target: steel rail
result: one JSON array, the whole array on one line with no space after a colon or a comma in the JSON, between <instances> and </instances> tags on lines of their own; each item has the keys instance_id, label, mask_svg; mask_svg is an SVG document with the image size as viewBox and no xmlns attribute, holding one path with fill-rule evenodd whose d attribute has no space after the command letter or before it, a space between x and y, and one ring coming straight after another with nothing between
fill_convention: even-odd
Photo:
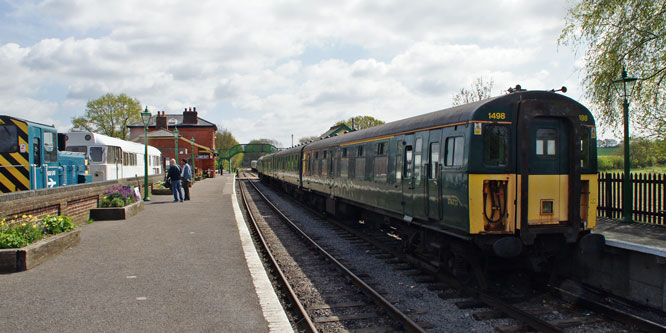
<instances>
[{"instance_id":1,"label":"steel rail","mask_svg":"<svg viewBox=\"0 0 666 333\"><path fill-rule=\"evenodd\" d=\"M279 216L302 237L306 240L324 256L333 263L344 273L351 278L353 283L368 295L374 299L377 304L387 309L393 317L402 322L406 331L411 332L424 332L426 331L415 322L378 293L361 279L320 246L278 209L252 182L248 182L254 187L257 192L275 213Z\"/></svg>"},{"instance_id":2,"label":"steel rail","mask_svg":"<svg viewBox=\"0 0 666 333\"><path fill-rule=\"evenodd\" d=\"M267 243L249 206L246 192L243 188L243 186L239 186L244 206L248 216L252 222L252 226L257 233L259 240L266 252L268 257L269 257L272 265L278 274L280 279L287 290L290 298L297 307L304 319L310 332L318 332L308 313L298 298L295 292L291 286L272 253Z\"/></svg>"},{"instance_id":3,"label":"steel rail","mask_svg":"<svg viewBox=\"0 0 666 333\"><path fill-rule=\"evenodd\" d=\"M620 310L592 300L579 295L577 295L558 287L550 286L553 291L569 298L574 299L585 307L590 308L605 313L615 320L619 320L629 324L635 325L637 327L641 330L647 332L666 332L666 326L660 324Z\"/></svg>"}]
</instances>

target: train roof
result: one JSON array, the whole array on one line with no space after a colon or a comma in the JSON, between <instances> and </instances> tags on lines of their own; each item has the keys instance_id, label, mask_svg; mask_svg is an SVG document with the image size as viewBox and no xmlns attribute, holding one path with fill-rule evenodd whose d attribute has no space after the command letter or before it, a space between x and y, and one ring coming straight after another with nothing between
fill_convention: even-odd
<instances>
[{"instance_id":1,"label":"train roof","mask_svg":"<svg viewBox=\"0 0 666 333\"><path fill-rule=\"evenodd\" d=\"M0 115L1 118L13 119L18 121L23 122L31 126L35 126L37 127L51 129L55 130L55 126L53 125L49 125L29 120L7 115Z\"/></svg>"},{"instance_id":2,"label":"train roof","mask_svg":"<svg viewBox=\"0 0 666 333\"><path fill-rule=\"evenodd\" d=\"M114 146L121 147L123 151L137 153L144 153L144 144L140 144L135 142L123 140L118 138L108 136L101 134L89 132L71 132L67 134L67 145L106 146ZM156 148L149 145L148 148L150 154L157 155L161 155L161 152ZM84 139L86 135L90 135L92 137L88 140Z\"/></svg>"},{"instance_id":3,"label":"train roof","mask_svg":"<svg viewBox=\"0 0 666 333\"><path fill-rule=\"evenodd\" d=\"M403 133L408 133L431 128L436 124L465 124L471 121L482 119L487 120L489 115L485 112L490 108L496 109L503 108L508 112L517 112L515 106L520 101L534 99L556 101L569 104L590 115L590 119L594 119L587 109L576 101L566 96L548 91L521 91L502 95L479 101L408 118L337 136L316 141L305 145L306 150L315 149L350 142L358 141Z\"/></svg>"}]
</instances>

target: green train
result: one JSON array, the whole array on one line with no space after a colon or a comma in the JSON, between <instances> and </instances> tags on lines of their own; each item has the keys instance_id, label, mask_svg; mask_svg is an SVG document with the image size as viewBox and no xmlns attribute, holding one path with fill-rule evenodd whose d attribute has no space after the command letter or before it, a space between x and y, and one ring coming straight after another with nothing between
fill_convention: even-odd
<instances>
[{"instance_id":1,"label":"green train","mask_svg":"<svg viewBox=\"0 0 666 333\"><path fill-rule=\"evenodd\" d=\"M327 213L389 230L399 235L408 251L429 256L453 270L486 269L504 258L524 258L535 270L539 270L567 249L600 249L604 242L603 236L590 233L596 224L597 190L596 127L590 110L574 100L552 91L527 91L519 89L507 94L309 143L264 156L258 161L257 168L262 180L278 184L287 191L309 202Z\"/></svg>"}]
</instances>

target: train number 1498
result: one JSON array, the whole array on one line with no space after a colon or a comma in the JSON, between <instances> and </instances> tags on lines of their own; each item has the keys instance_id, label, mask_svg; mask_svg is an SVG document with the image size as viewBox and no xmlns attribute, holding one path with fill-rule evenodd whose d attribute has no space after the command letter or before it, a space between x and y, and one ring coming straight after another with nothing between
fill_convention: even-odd
<instances>
[{"instance_id":1,"label":"train number 1498","mask_svg":"<svg viewBox=\"0 0 666 333\"><path fill-rule=\"evenodd\" d=\"M494 113L489 113L488 116L489 119L501 120L505 120L506 118L506 114L502 112L496 112Z\"/></svg>"}]
</instances>

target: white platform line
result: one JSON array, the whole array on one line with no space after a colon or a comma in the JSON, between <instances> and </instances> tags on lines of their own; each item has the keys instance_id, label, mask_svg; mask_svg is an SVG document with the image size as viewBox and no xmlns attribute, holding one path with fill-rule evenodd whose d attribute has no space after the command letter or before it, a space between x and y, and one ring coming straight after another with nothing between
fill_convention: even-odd
<instances>
[{"instance_id":1,"label":"white platform line","mask_svg":"<svg viewBox=\"0 0 666 333\"><path fill-rule=\"evenodd\" d=\"M248 229L244 220L242 212L236 198L235 174L233 180L232 202L236 221L239 232L243 250L245 257L262 310L265 319L268 323L269 332L293 332L291 325L279 301L262 263L257 253Z\"/></svg>"},{"instance_id":2,"label":"white platform line","mask_svg":"<svg viewBox=\"0 0 666 333\"><path fill-rule=\"evenodd\" d=\"M609 246L625 249L637 252L639 252L661 257L666 257L666 251L663 249L650 246L621 240L611 239L606 238L606 245Z\"/></svg>"}]
</instances>

